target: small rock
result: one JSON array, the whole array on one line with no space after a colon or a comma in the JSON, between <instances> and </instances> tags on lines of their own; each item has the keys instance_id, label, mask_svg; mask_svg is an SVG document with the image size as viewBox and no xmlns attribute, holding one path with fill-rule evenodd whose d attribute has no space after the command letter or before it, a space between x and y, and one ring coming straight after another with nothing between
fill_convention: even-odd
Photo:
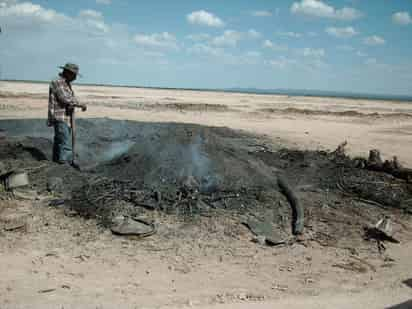
<instances>
[{"instance_id":1,"label":"small rock","mask_svg":"<svg viewBox=\"0 0 412 309\"><path fill-rule=\"evenodd\" d=\"M4 230L7 231L13 231L18 230L27 226L27 223L29 219L30 213L22 210L12 209L5 209L0 215L0 222L5 224L4 225Z\"/></svg>"},{"instance_id":2,"label":"small rock","mask_svg":"<svg viewBox=\"0 0 412 309\"><path fill-rule=\"evenodd\" d=\"M261 235L260 235L253 237L252 241L261 245L265 245L266 243L266 237Z\"/></svg>"},{"instance_id":3,"label":"small rock","mask_svg":"<svg viewBox=\"0 0 412 309\"><path fill-rule=\"evenodd\" d=\"M83 262L86 262L90 257L91 256L81 254L81 255L74 257L74 258L78 259Z\"/></svg>"},{"instance_id":4,"label":"small rock","mask_svg":"<svg viewBox=\"0 0 412 309\"><path fill-rule=\"evenodd\" d=\"M314 279L310 278L305 278L304 283L306 284L310 284L315 282Z\"/></svg>"},{"instance_id":5,"label":"small rock","mask_svg":"<svg viewBox=\"0 0 412 309\"><path fill-rule=\"evenodd\" d=\"M78 212L74 210L70 209L65 209L64 211L64 215L68 217L73 217L78 215Z\"/></svg>"},{"instance_id":6,"label":"small rock","mask_svg":"<svg viewBox=\"0 0 412 309\"><path fill-rule=\"evenodd\" d=\"M20 190L16 189L18 190L13 190L13 194L15 198L23 200L32 200L30 201L36 200L38 199L38 195L36 191L32 190Z\"/></svg>"},{"instance_id":7,"label":"small rock","mask_svg":"<svg viewBox=\"0 0 412 309\"><path fill-rule=\"evenodd\" d=\"M38 293L48 293L56 291L56 289L54 288L50 288L52 289L47 289L39 290Z\"/></svg>"},{"instance_id":8,"label":"small rock","mask_svg":"<svg viewBox=\"0 0 412 309\"><path fill-rule=\"evenodd\" d=\"M376 223L375 228L379 230L383 233L389 236L389 237L393 237L393 229L391 221L389 218L385 217L386 218L381 219Z\"/></svg>"},{"instance_id":9,"label":"small rock","mask_svg":"<svg viewBox=\"0 0 412 309\"><path fill-rule=\"evenodd\" d=\"M188 265L183 263L184 264L179 265L174 268L175 271L183 274L187 274L190 273L191 270L189 266Z\"/></svg>"},{"instance_id":10,"label":"small rock","mask_svg":"<svg viewBox=\"0 0 412 309\"><path fill-rule=\"evenodd\" d=\"M283 292L288 290L288 286L287 285L275 284L272 287L273 291L274 290L282 291Z\"/></svg>"},{"instance_id":11,"label":"small rock","mask_svg":"<svg viewBox=\"0 0 412 309\"><path fill-rule=\"evenodd\" d=\"M58 257L58 253L54 251L50 252L49 252L44 255L47 257Z\"/></svg>"},{"instance_id":12,"label":"small rock","mask_svg":"<svg viewBox=\"0 0 412 309\"><path fill-rule=\"evenodd\" d=\"M19 222L11 222L6 224L4 228L5 231L14 231L25 227L26 226L26 222L21 221Z\"/></svg>"},{"instance_id":13,"label":"small rock","mask_svg":"<svg viewBox=\"0 0 412 309\"><path fill-rule=\"evenodd\" d=\"M246 301L247 299L247 294L245 293L241 293L237 295L237 298L240 300Z\"/></svg>"},{"instance_id":14,"label":"small rock","mask_svg":"<svg viewBox=\"0 0 412 309\"><path fill-rule=\"evenodd\" d=\"M400 243L399 240L395 239L393 236L393 229L391 220L387 217L385 217L381 219L372 227L364 227L366 239L374 239L382 241L389 241L395 243ZM383 248L384 250L384 245Z\"/></svg>"},{"instance_id":15,"label":"small rock","mask_svg":"<svg viewBox=\"0 0 412 309\"><path fill-rule=\"evenodd\" d=\"M62 191L63 187L63 179L59 177L50 177L47 181L47 190L50 192L58 192Z\"/></svg>"},{"instance_id":16,"label":"small rock","mask_svg":"<svg viewBox=\"0 0 412 309\"><path fill-rule=\"evenodd\" d=\"M55 200L51 200L49 203L49 206L56 207L64 205L66 201L65 199L53 199Z\"/></svg>"},{"instance_id":17,"label":"small rock","mask_svg":"<svg viewBox=\"0 0 412 309\"><path fill-rule=\"evenodd\" d=\"M13 173L9 175L6 179L6 187L9 191L10 190L17 188L22 187L29 185L29 181L27 173L23 172L13 172Z\"/></svg>"}]
</instances>

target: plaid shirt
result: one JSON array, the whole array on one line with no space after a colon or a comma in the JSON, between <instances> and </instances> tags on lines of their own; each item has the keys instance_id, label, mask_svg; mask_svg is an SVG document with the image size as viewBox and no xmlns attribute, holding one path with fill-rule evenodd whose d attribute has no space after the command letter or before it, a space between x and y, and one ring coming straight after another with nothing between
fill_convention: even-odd
<instances>
[{"instance_id":1,"label":"plaid shirt","mask_svg":"<svg viewBox=\"0 0 412 309\"><path fill-rule=\"evenodd\" d=\"M73 108L75 104L79 104L75 96L70 84L61 76L50 83L49 92L48 115L48 122L53 123L56 121L62 121L66 123L70 126L70 112L66 111L71 109L74 112Z\"/></svg>"}]
</instances>

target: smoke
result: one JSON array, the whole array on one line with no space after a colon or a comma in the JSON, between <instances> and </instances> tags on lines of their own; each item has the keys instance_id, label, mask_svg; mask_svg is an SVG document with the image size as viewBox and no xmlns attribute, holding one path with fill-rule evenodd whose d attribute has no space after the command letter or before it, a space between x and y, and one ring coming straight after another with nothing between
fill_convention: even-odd
<instances>
[{"instance_id":1,"label":"smoke","mask_svg":"<svg viewBox=\"0 0 412 309\"><path fill-rule=\"evenodd\" d=\"M133 142L129 140L125 140L125 141L114 142L109 145L99 157L99 161L109 161L124 154L128 152L129 150L134 144Z\"/></svg>"},{"instance_id":2,"label":"smoke","mask_svg":"<svg viewBox=\"0 0 412 309\"><path fill-rule=\"evenodd\" d=\"M200 135L197 135L194 142L189 145L189 157L190 159L188 163L188 167L187 171L189 174L185 176L193 176L199 179L205 176L207 176L210 169L210 165L211 163L209 159L206 154L202 153L202 139Z\"/></svg>"},{"instance_id":3,"label":"smoke","mask_svg":"<svg viewBox=\"0 0 412 309\"><path fill-rule=\"evenodd\" d=\"M187 155L184 166L182 170L181 175L184 179L194 178L198 183L200 191L213 191L218 185L219 181L219 177L213 172L212 163L207 154L203 151L202 147L204 144L203 138L199 135L197 135L192 143L188 146Z\"/></svg>"}]
</instances>

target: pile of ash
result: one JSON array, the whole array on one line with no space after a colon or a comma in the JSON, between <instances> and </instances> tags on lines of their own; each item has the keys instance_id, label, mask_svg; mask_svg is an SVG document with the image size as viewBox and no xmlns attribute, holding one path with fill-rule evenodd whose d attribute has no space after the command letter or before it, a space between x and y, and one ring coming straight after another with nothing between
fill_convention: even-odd
<instances>
[{"instance_id":1,"label":"pile of ash","mask_svg":"<svg viewBox=\"0 0 412 309\"><path fill-rule=\"evenodd\" d=\"M265 207L282 198L277 185L277 170L266 165L255 157L256 149L256 137L223 128L211 128L194 125L172 124L160 124L149 126L142 123L133 135L130 129L123 145L117 140L114 149L112 145L99 155L103 160L88 169L88 173L94 176L86 187L74 190L73 204L77 211L87 216L98 213L104 223L109 224L112 217L126 212L130 215L136 215L141 208L158 209L166 212L190 217L194 215L207 215L211 210L222 209L244 213L256 211L259 207ZM286 202L282 212L286 218L290 211ZM122 201L121 210L116 206L118 201ZM125 207L125 203L139 207Z\"/></svg>"},{"instance_id":2,"label":"pile of ash","mask_svg":"<svg viewBox=\"0 0 412 309\"><path fill-rule=\"evenodd\" d=\"M52 130L46 127L43 120L6 120L0 122L0 129L3 133L0 142L0 160L7 169L22 169L28 171L33 188L40 192L50 191L50 180L60 178L62 185L53 192L64 196L71 208L84 217L97 218L104 226L109 226L115 216L137 216L145 209L157 210L189 218L196 216L212 216L219 210L231 214L264 219L269 209L274 213L272 223L287 233L291 232L292 213L288 198L282 194L278 184L279 177L287 181L305 208L305 226L323 235L333 234L333 241L347 236L346 223L355 224L357 233L367 221L375 220L384 210L376 206L412 210L412 206L406 203L412 199L411 184L387 174L357 168L347 155L323 151L303 151L284 149L279 145L271 144L263 138L226 128L206 127L189 124L163 123L145 123L104 119L78 120L77 150L81 171L55 164L50 161L52 145ZM343 218L338 225L332 220L339 216ZM320 224L326 215L330 221L326 224ZM361 205L364 213L358 213ZM367 219L366 213L373 217Z\"/></svg>"}]
</instances>

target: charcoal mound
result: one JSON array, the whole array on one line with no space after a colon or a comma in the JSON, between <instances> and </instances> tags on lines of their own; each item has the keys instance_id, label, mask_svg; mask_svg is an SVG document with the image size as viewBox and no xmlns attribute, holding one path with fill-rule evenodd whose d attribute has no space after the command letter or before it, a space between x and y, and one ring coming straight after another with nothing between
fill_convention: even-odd
<instances>
[{"instance_id":1,"label":"charcoal mound","mask_svg":"<svg viewBox=\"0 0 412 309\"><path fill-rule=\"evenodd\" d=\"M131 181L138 179L146 185L160 186L164 183L173 183L180 186L190 180L196 184L203 193L216 190L239 190L246 187L273 187L276 183L275 171L255 158L250 152L247 141L252 141L253 137L238 133L236 134L229 129L204 127L193 125L174 125L159 126L154 134L140 134L124 142L115 144L114 151L106 152L103 156L111 159L100 164L92 172L109 176L120 180Z\"/></svg>"}]
</instances>

